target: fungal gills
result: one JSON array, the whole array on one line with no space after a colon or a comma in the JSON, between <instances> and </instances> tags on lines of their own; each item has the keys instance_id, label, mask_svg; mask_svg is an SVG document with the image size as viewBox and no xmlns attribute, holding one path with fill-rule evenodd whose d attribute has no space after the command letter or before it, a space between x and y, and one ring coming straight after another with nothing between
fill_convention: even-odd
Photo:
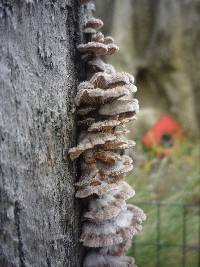
<instances>
[{"instance_id":1,"label":"fungal gills","mask_svg":"<svg viewBox=\"0 0 200 267\"><path fill-rule=\"evenodd\" d=\"M77 94L75 98L75 103L77 110L77 125L79 129L78 145L70 149L69 154L72 161L80 157L81 167L81 176L79 180L76 184L76 198L87 198L88 208L83 214L83 221L82 232L80 240L87 249L88 252L84 260L83 267L136 267L131 257L124 256L131 244L131 240L133 236L140 232L142 228L141 224L146 218L145 214L139 207L125 203L129 198L133 197L135 193L128 183L124 181L125 175L133 169L133 163L131 158L124 153L126 149L134 146L135 142L131 140L127 140L124 135L127 131L125 124L130 121L135 119L139 109L138 100L134 98L134 93L138 90L134 84L134 78L131 74L123 72L117 72L113 66L104 62L100 56L111 55L119 50L112 37L106 37L98 30L103 26L103 22L99 19L94 18L92 12L94 8L93 4L89 1L82 1L92 13L86 19L84 33L87 35L88 43L79 45L78 49L83 59L86 60L90 69L90 76L87 81L80 83L77 90Z\"/></svg>"}]
</instances>

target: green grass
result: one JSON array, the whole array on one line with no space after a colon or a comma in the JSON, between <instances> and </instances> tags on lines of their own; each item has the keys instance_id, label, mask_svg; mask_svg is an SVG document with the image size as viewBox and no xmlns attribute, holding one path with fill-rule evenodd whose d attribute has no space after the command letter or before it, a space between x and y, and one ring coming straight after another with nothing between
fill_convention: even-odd
<instances>
[{"instance_id":1,"label":"green grass","mask_svg":"<svg viewBox=\"0 0 200 267\"><path fill-rule=\"evenodd\" d=\"M136 195L129 202L134 203L145 202L150 203L155 201L168 204L160 207L160 243L165 244L173 244L173 248L169 247L160 249L160 267L182 267L182 248L175 246L183 243L183 211L182 204L200 205L200 180L199 151L200 147L198 141L184 141L181 145L177 146L174 150L171 156L161 159L157 158L154 153L145 151L141 145L137 146L137 152L136 167L133 175L130 175L127 179L136 191ZM157 241L156 231L157 223L157 210L155 205L141 205L139 206L143 208L147 215L147 220L144 224L143 232L134 239L135 245L133 245L128 254L135 257L138 267L156 267L156 255L157 249L154 245ZM187 245L198 245L199 207L196 207L188 207L186 210L186 241ZM198 250L186 250L186 263L185 267L198 267ZM152 246L142 246L138 244L142 242L152 244ZM171 206L172 203L179 204L175 206Z\"/></svg>"}]
</instances>

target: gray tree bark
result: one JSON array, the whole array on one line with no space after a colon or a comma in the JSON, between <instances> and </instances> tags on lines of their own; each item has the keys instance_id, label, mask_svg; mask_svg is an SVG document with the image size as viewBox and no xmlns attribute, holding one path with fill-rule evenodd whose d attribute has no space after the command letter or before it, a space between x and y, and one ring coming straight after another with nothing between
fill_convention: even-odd
<instances>
[{"instance_id":1,"label":"gray tree bark","mask_svg":"<svg viewBox=\"0 0 200 267\"><path fill-rule=\"evenodd\" d=\"M82 252L78 242L80 218L79 213L80 209L74 198L74 182L76 178L76 167L69 159L67 153L69 148L75 144L76 136L75 132L73 99L75 95L78 81L83 79L84 73L76 47L80 42L82 38L83 11L78 0L45 0L41 1L15 0L0 0L0 122L0 257L0 267L28 266L77 267L81 266L81 256Z\"/></svg>"}]
</instances>

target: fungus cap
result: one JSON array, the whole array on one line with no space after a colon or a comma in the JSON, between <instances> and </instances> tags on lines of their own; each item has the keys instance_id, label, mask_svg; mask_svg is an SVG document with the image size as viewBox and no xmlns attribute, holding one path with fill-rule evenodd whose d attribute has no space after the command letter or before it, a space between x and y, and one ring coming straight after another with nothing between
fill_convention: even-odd
<instances>
[{"instance_id":1,"label":"fungus cap","mask_svg":"<svg viewBox=\"0 0 200 267\"><path fill-rule=\"evenodd\" d=\"M92 17L88 19L85 26L87 28L91 28L96 29L96 30L101 28L101 26L102 28L104 24L102 20L97 18Z\"/></svg>"},{"instance_id":2,"label":"fungus cap","mask_svg":"<svg viewBox=\"0 0 200 267\"><path fill-rule=\"evenodd\" d=\"M114 38L110 36L106 36L108 37L104 37L104 43L106 44L110 44L114 43Z\"/></svg>"},{"instance_id":3,"label":"fungus cap","mask_svg":"<svg viewBox=\"0 0 200 267\"><path fill-rule=\"evenodd\" d=\"M128 204L127 208L122 209L120 213L115 217L109 220L104 221L96 223L94 222L86 222L83 224L83 228L80 240L84 246L93 247L101 247L110 246L122 243L134 235L141 231L141 224L142 222L140 213L135 213L135 207Z\"/></svg>"},{"instance_id":4,"label":"fungus cap","mask_svg":"<svg viewBox=\"0 0 200 267\"><path fill-rule=\"evenodd\" d=\"M109 103L102 105L98 112L101 115L111 116L120 114L121 113L131 112L138 113L139 107L138 101L137 99L127 100L121 99L117 99L119 100L116 100L111 103ZM127 95L129 95L128 93Z\"/></svg>"},{"instance_id":5,"label":"fungus cap","mask_svg":"<svg viewBox=\"0 0 200 267\"><path fill-rule=\"evenodd\" d=\"M91 251L93 252L89 252L86 256L83 265L83 267L136 267L135 263L134 265L133 259L132 257L124 256L117 257L109 255L101 255L100 253Z\"/></svg>"},{"instance_id":6,"label":"fungus cap","mask_svg":"<svg viewBox=\"0 0 200 267\"><path fill-rule=\"evenodd\" d=\"M99 181L99 178L98 181L96 181L93 183L82 188L79 188L77 191L75 196L78 198L85 198L93 195L102 196L109 191L117 188L119 181L118 183L114 183L108 184L108 183L103 181Z\"/></svg>"},{"instance_id":7,"label":"fungus cap","mask_svg":"<svg viewBox=\"0 0 200 267\"><path fill-rule=\"evenodd\" d=\"M70 149L69 152L70 158L73 160L77 158L85 151L89 149L91 149L98 145L104 144L106 142L111 141L116 139L116 136L112 134L104 133L91 133L87 135L83 138L83 139L77 146Z\"/></svg>"},{"instance_id":8,"label":"fungus cap","mask_svg":"<svg viewBox=\"0 0 200 267\"><path fill-rule=\"evenodd\" d=\"M81 44L77 46L79 47L77 47L80 53L86 54L93 55L97 56L104 55L106 54L108 50L107 45L103 44L104 43L94 42L89 42L85 44Z\"/></svg>"},{"instance_id":9,"label":"fungus cap","mask_svg":"<svg viewBox=\"0 0 200 267\"><path fill-rule=\"evenodd\" d=\"M91 82L96 89L97 87L107 89L105 88L110 88L118 86L123 86L121 85L129 84L130 83L129 78L126 74L118 72L111 74L106 73L102 72L97 72L97 73L93 75L93 76L90 80L90 84Z\"/></svg>"},{"instance_id":10,"label":"fungus cap","mask_svg":"<svg viewBox=\"0 0 200 267\"><path fill-rule=\"evenodd\" d=\"M121 124L121 122L117 120L104 120L106 121L101 121L93 123L88 129L88 132L105 132L109 131L117 126Z\"/></svg>"},{"instance_id":11,"label":"fungus cap","mask_svg":"<svg viewBox=\"0 0 200 267\"><path fill-rule=\"evenodd\" d=\"M103 144L102 144L101 148L105 150L112 150L125 149L133 147L136 145L135 141L131 140L126 140L121 138L117 138L117 139L111 141L107 141Z\"/></svg>"},{"instance_id":12,"label":"fungus cap","mask_svg":"<svg viewBox=\"0 0 200 267\"><path fill-rule=\"evenodd\" d=\"M126 96L130 95L130 91L124 86L119 86L117 87L105 90L100 88L92 89L85 89L79 90L75 98L75 102L76 106L84 105L86 104L95 106L98 104L103 104L103 103L128 95ZM130 108L126 111L131 111L133 110L133 107L131 105L132 109ZM122 105L121 103L120 108ZM115 114L114 112L112 115ZM133 102L132 100L131 104ZM112 104L107 104L110 105Z\"/></svg>"}]
</instances>

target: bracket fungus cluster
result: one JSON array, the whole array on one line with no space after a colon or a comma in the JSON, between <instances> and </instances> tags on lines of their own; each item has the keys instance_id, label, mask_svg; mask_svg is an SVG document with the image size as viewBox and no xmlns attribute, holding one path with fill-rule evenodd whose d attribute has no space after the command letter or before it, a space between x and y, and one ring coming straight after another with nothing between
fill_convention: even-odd
<instances>
[{"instance_id":1,"label":"bracket fungus cluster","mask_svg":"<svg viewBox=\"0 0 200 267\"><path fill-rule=\"evenodd\" d=\"M131 240L134 235L141 231L141 224L145 219L145 215L141 209L137 207L126 203L126 201L134 195L134 191L124 179L125 175L133 169L133 163L131 158L124 153L125 149L135 146L135 142L131 140L127 140L124 136L127 131L125 125L129 120L134 120L139 108L138 101L133 96L137 89L134 83L134 77L128 73L122 72L117 72L111 64L104 63L101 57L107 55L111 55L119 50L112 37L106 37L98 30L103 26L103 22L99 19L94 18L92 12L94 8L93 4L89 1L81 1L85 5L93 5L88 7L91 11L85 22L85 32L88 42L77 47L79 51L90 68L90 75L87 81L80 83L75 99L75 103L77 108L77 125L79 129L78 145L70 149L69 154L72 161L80 157L81 169L81 176L79 180L76 184L76 197L81 199L83 198L87 200L87 209L83 214L83 221L82 232L80 240L87 249L87 254L84 260L83 267L135 267L132 257L124 256L131 244Z\"/></svg>"}]
</instances>

